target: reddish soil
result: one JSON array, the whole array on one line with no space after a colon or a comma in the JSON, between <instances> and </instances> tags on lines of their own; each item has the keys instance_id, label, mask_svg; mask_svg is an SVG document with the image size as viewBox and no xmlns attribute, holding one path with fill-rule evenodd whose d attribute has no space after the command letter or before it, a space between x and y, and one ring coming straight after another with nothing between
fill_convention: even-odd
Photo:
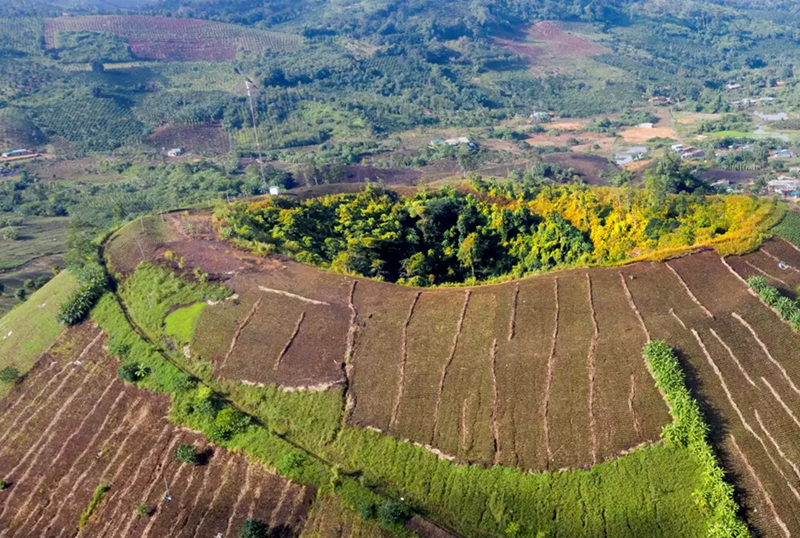
<instances>
[{"instance_id":1,"label":"reddish soil","mask_svg":"<svg viewBox=\"0 0 800 538\"><path fill-rule=\"evenodd\" d=\"M312 491L282 479L232 453L208 444L200 435L171 425L166 419L170 399L128 386L116 379L117 363L104 353L102 331L88 323L68 330L8 397L0 401L1 446L0 475L12 484L3 494L4 500L0 513L0 528L5 528L4 537L75 536L79 515L85 510L96 487L104 482L110 487L80 536L149 537L163 536L232 535L250 515L269 522L273 528L287 527L293 533L302 527ZM205 465L191 466L177 462L172 454L179 443L193 443L204 455ZM148 516L137 516L133 508L144 502L151 510ZM169 485L171 501L163 501L165 479Z\"/></svg>"},{"instance_id":2,"label":"reddish soil","mask_svg":"<svg viewBox=\"0 0 800 538\"><path fill-rule=\"evenodd\" d=\"M524 35L516 35L505 38L496 38L497 42L516 53L527 57L532 64L544 62L553 57L591 57L610 52L608 49L583 37L563 31L557 22L546 21L535 24L526 30Z\"/></svg>"},{"instance_id":3,"label":"reddish soil","mask_svg":"<svg viewBox=\"0 0 800 538\"><path fill-rule=\"evenodd\" d=\"M137 58L145 60L181 61L234 61L239 50L261 52L268 49L285 50L297 47L302 42L299 36L246 29L236 25L199 20L168 17L126 16L83 16L45 19L45 42L48 49L58 48L58 33L83 31L106 32L123 37L128 43L132 52Z\"/></svg>"},{"instance_id":4,"label":"reddish soil","mask_svg":"<svg viewBox=\"0 0 800 538\"><path fill-rule=\"evenodd\" d=\"M219 155L230 151L229 139L227 133L223 130L221 124L211 124L189 125L188 124L172 125L157 128L147 138L147 142L160 151L176 148L182 148L188 152L206 155Z\"/></svg>"}]
</instances>

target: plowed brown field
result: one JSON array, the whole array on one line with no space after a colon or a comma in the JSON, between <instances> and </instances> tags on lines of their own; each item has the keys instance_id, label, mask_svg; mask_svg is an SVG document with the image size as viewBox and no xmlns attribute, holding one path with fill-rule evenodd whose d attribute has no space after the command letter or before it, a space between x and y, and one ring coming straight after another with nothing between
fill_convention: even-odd
<instances>
[{"instance_id":1,"label":"plowed brown field","mask_svg":"<svg viewBox=\"0 0 800 538\"><path fill-rule=\"evenodd\" d=\"M1 493L0 534L3 538L40 536L133 537L161 537L232 536L246 518L253 517L269 522L274 530L283 528L293 534L301 529L314 491L280 478L234 454L209 444L199 434L173 426L166 419L170 400L127 385L116 379L116 363L103 350L104 336L98 328L87 324L67 331L21 383L0 404L0 476L12 485ZM203 455L204 465L192 466L178 462L172 454L179 443L193 443ZM96 487L102 483L110 486L86 526L78 531L79 515L85 510ZM146 516L136 515L135 506L145 503L151 512ZM172 500L164 500L167 485Z\"/></svg>"},{"instance_id":2,"label":"plowed brown field","mask_svg":"<svg viewBox=\"0 0 800 538\"><path fill-rule=\"evenodd\" d=\"M261 261L209 240L198 241L188 238L155 247L154 260L170 248L238 292L240 304L230 301L205 309L193 350L212 349L218 375L240 381L246 371L252 382L314 387L346 385L354 403L348 418L351 425L375 429L422 445L453 461L515 466L537 471L590 466L616 457L640 445L657 441L662 427L669 422L667 409L641 359L642 346L650 339L663 339L677 350L712 428L712 437L741 494L749 522L766 537L800 534L800 360L800 337L748 290L743 280L752 265L792 286L800 264L800 252L781 240L767 242L759 252L725 260L710 250L659 263L640 263L618 268L569 270L497 285L468 288L414 289L329 273L273 256ZM310 316L319 317L313 331L303 331ZM302 341L303 353L290 357L291 350ZM234 348L224 365L218 358ZM273 366L283 352L277 374ZM251 350L237 355L239 345Z\"/></svg>"}]
</instances>

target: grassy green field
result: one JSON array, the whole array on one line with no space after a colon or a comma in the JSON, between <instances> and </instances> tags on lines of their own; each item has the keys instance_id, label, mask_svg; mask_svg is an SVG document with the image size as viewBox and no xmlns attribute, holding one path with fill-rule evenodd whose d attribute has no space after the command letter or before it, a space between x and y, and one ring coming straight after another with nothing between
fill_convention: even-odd
<instances>
[{"instance_id":1,"label":"grassy green field","mask_svg":"<svg viewBox=\"0 0 800 538\"><path fill-rule=\"evenodd\" d=\"M207 306L207 303L198 303L191 306L178 309L171 313L165 320L165 329L167 334L175 338L177 342L186 344L191 342L200 316Z\"/></svg>"},{"instance_id":2,"label":"grassy green field","mask_svg":"<svg viewBox=\"0 0 800 538\"><path fill-rule=\"evenodd\" d=\"M75 279L70 273L65 271L35 293L26 301L0 319L0 369L11 365L22 373L27 372L41 355L52 343L63 328L56 320L56 315L61 305L77 286ZM7 394L10 386L0 384L0 399Z\"/></svg>"},{"instance_id":3,"label":"grassy green field","mask_svg":"<svg viewBox=\"0 0 800 538\"><path fill-rule=\"evenodd\" d=\"M791 242L796 246L800 247L800 213L793 211L787 211L783 219L778 226L776 226L774 230L777 235Z\"/></svg>"},{"instance_id":4,"label":"grassy green field","mask_svg":"<svg viewBox=\"0 0 800 538\"><path fill-rule=\"evenodd\" d=\"M66 240L68 228L68 217L58 217L46 218L34 217L25 219L21 225L12 227L20 234L16 240L0 239L0 270L14 268L37 257L56 254L63 254L66 250Z\"/></svg>"}]
</instances>

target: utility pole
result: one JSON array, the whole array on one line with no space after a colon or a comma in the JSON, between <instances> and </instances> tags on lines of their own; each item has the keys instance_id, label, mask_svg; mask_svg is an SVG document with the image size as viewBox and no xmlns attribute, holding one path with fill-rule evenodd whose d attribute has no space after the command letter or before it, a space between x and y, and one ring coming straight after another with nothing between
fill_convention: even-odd
<instances>
[{"instance_id":1,"label":"utility pole","mask_svg":"<svg viewBox=\"0 0 800 538\"><path fill-rule=\"evenodd\" d=\"M251 114L256 145L257 146L258 158L263 184L264 194L269 192L264 169L264 165L260 143L257 127L257 121L251 91L251 86L250 81L246 79L246 85L249 103Z\"/></svg>"}]
</instances>

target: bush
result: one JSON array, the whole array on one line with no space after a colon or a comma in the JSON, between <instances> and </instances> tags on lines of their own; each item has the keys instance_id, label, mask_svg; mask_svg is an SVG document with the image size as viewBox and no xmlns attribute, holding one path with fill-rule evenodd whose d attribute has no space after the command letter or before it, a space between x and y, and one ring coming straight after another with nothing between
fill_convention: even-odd
<instances>
[{"instance_id":1,"label":"bush","mask_svg":"<svg viewBox=\"0 0 800 538\"><path fill-rule=\"evenodd\" d=\"M800 331L800 305L788 297L783 296L777 288L770 286L765 278L761 277L752 277L747 280L748 286L769 306L773 308L778 314L782 318L789 323L794 330Z\"/></svg>"},{"instance_id":2,"label":"bush","mask_svg":"<svg viewBox=\"0 0 800 538\"><path fill-rule=\"evenodd\" d=\"M379 522L384 525L390 527L403 524L409 518L409 510L404 504L394 500L387 500L380 505L377 511L377 517Z\"/></svg>"},{"instance_id":3,"label":"bush","mask_svg":"<svg viewBox=\"0 0 800 538\"><path fill-rule=\"evenodd\" d=\"M241 413L235 409L229 408L225 408L218 412L214 421L214 428L211 435L213 439L222 440L229 440L236 435L245 431L250 426L250 417Z\"/></svg>"},{"instance_id":4,"label":"bush","mask_svg":"<svg viewBox=\"0 0 800 538\"><path fill-rule=\"evenodd\" d=\"M145 516L149 515L149 508L147 504L142 503L136 506L135 509L137 515L142 517Z\"/></svg>"},{"instance_id":5,"label":"bush","mask_svg":"<svg viewBox=\"0 0 800 538\"><path fill-rule=\"evenodd\" d=\"M11 484L9 481L3 479L1 480L0 481L0 491L6 490L6 489L10 488Z\"/></svg>"},{"instance_id":6,"label":"bush","mask_svg":"<svg viewBox=\"0 0 800 538\"><path fill-rule=\"evenodd\" d=\"M57 316L57 320L64 325L75 325L85 320L92 309L107 288L107 279L103 269L98 263L91 263L76 271L76 278L80 286L62 306Z\"/></svg>"},{"instance_id":7,"label":"bush","mask_svg":"<svg viewBox=\"0 0 800 538\"><path fill-rule=\"evenodd\" d=\"M87 523L101 501L105 493L109 491L110 487L108 484L100 484L95 490L87 508L81 515L79 519L78 529L80 530L84 528Z\"/></svg>"},{"instance_id":8,"label":"bush","mask_svg":"<svg viewBox=\"0 0 800 538\"><path fill-rule=\"evenodd\" d=\"M20 372L14 367L10 366L0 370L0 382L7 384L13 384L17 382L20 377Z\"/></svg>"},{"instance_id":9,"label":"bush","mask_svg":"<svg viewBox=\"0 0 800 538\"><path fill-rule=\"evenodd\" d=\"M197 459L196 449L194 445L186 443L179 445L175 452L175 459L181 462L186 463L190 465L196 465Z\"/></svg>"},{"instance_id":10,"label":"bush","mask_svg":"<svg viewBox=\"0 0 800 538\"><path fill-rule=\"evenodd\" d=\"M723 538L744 538L750 536L748 529L738 518L738 507L733 498L733 487L725 481L725 472L718 462L708 439L709 428L702 416L699 405L686 386L685 377L674 351L663 341L654 341L647 344L644 349L644 357L657 386L665 395L674 421L663 428L662 435L667 444L688 448L697 458L703 469L703 481L694 494L698 504L710 510L710 517L708 535Z\"/></svg>"},{"instance_id":11,"label":"bush","mask_svg":"<svg viewBox=\"0 0 800 538\"><path fill-rule=\"evenodd\" d=\"M238 534L239 538L268 538L269 529L269 525L262 521L255 519L248 519L241 526Z\"/></svg>"},{"instance_id":12,"label":"bush","mask_svg":"<svg viewBox=\"0 0 800 538\"><path fill-rule=\"evenodd\" d=\"M122 380L131 383L136 383L142 380L151 372L150 368L140 363L138 364L127 364L120 367L118 371L118 377Z\"/></svg>"}]
</instances>

